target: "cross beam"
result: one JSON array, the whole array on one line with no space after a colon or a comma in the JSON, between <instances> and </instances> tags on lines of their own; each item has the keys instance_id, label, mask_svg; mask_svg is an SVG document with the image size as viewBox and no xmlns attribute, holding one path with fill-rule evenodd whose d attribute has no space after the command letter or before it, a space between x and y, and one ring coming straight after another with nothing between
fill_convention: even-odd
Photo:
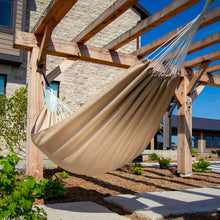
<instances>
[{"instance_id":1,"label":"cross beam","mask_svg":"<svg viewBox=\"0 0 220 220\"><path fill-rule=\"evenodd\" d=\"M138 61L137 57L132 55L120 53L106 49L93 47L84 45L80 45L74 42L57 39L52 38L49 45L47 49L47 54L50 55L68 58L76 59L89 62L96 63L123 68L129 68L130 66ZM14 48L24 50L31 51L33 48L38 46L37 40L35 34L25 32L17 31L15 37Z\"/></svg>"}]
</instances>

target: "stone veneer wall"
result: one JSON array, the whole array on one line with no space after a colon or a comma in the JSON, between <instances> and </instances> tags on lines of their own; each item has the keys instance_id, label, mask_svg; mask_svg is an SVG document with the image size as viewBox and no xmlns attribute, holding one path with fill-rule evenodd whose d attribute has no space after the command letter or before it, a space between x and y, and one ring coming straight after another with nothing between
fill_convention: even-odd
<instances>
[{"instance_id":1,"label":"stone veneer wall","mask_svg":"<svg viewBox=\"0 0 220 220\"><path fill-rule=\"evenodd\" d=\"M84 104L98 93L105 87L123 73L124 69L112 67L80 61L75 61L71 67L70 67L58 77L55 80L60 82L60 89L59 91L60 97L65 97L65 102L73 106L73 110L77 110ZM103 1L97 0L92 0L88 1L84 0L79 0L55 29L52 36L61 39L69 40L70 41L76 36L109 7L116 1L114 0ZM89 40L86 44L93 46L101 47L107 44L117 37L137 24L140 19L139 15L130 9L105 28L93 38ZM33 28L37 20L38 20L48 4L50 0L36 0L34 6L34 1L28 1L27 7L31 9L30 12L30 30ZM47 73L48 73L64 60L63 58L48 56L47 59ZM137 39L119 49L119 51L126 53L132 53L137 47Z\"/></svg>"}]
</instances>

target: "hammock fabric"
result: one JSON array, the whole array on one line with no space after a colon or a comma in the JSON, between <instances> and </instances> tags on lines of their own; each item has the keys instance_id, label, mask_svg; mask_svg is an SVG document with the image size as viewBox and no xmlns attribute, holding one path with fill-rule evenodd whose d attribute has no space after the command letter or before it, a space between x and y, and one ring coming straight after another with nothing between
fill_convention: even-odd
<instances>
[{"instance_id":1,"label":"hammock fabric","mask_svg":"<svg viewBox=\"0 0 220 220\"><path fill-rule=\"evenodd\" d=\"M107 89L93 100L82 108L78 113L70 115L63 119L63 113L67 109L64 104L58 105L61 101L60 100L54 101L52 111L44 107L36 121L35 125L32 130L32 140L44 154L61 167L71 172L85 175L104 173L113 170L122 166L143 152L156 132L163 116L169 104L179 80L179 71L195 34L204 15L214 0L207 0L206 4L202 12L192 21L183 27L179 32L166 42L159 49L152 53L153 55L152 62L147 58L141 60L131 67L114 83Z\"/></svg>"},{"instance_id":2,"label":"hammock fabric","mask_svg":"<svg viewBox=\"0 0 220 220\"><path fill-rule=\"evenodd\" d=\"M174 93L176 87L179 80L179 76L159 76L153 70L148 59L145 58L134 65L109 88L102 93L97 98L81 109L81 111L68 117L59 123L59 117L56 113L49 111L45 106L40 114L32 131L32 140L50 159L61 167L69 171L80 174L101 174L115 169L125 164L143 152L156 132L163 116Z\"/></svg>"}]
</instances>

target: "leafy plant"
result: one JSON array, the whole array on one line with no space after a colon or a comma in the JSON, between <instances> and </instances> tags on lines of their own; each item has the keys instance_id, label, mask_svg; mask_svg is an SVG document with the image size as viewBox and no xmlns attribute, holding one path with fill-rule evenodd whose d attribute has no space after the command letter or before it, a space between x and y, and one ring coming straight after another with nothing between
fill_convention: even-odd
<instances>
[{"instance_id":1,"label":"leafy plant","mask_svg":"<svg viewBox=\"0 0 220 220\"><path fill-rule=\"evenodd\" d=\"M199 155L198 151L193 148L192 149L192 157L195 157Z\"/></svg>"},{"instance_id":2,"label":"leafy plant","mask_svg":"<svg viewBox=\"0 0 220 220\"><path fill-rule=\"evenodd\" d=\"M131 171L135 173L136 174L140 175L144 173L144 171L141 167L141 163L137 162L136 162L132 164Z\"/></svg>"},{"instance_id":3,"label":"leafy plant","mask_svg":"<svg viewBox=\"0 0 220 220\"><path fill-rule=\"evenodd\" d=\"M59 172L59 176L60 178L64 178L64 179L68 177L69 175L70 174L64 171L60 173Z\"/></svg>"},{"instance_id":4,"label":"leafy plant","mask_svg":"<svg viewBox=\"0 0 220 220\"><path fill-rule=\"evenodd\" d=\"M158 158L159 166L160 164L160 169L164 169L168 167L170 163L170 159L165 159L163 156L162 158Z\"/></svg>"},{"instance_id":5,"label":"leafy plant","mask_svg":"<svg viewBox=\"0 0 220 220\"><path fill-rule=\"evenodd\" d=\"M11 151L9 152L14 152L15 149L23 151L22 150L22 146L23 144L26 140L26 135L27 113L27 89L28 91L27 84L26 86L16 90L13 95L8 98L7 98L5 94L1 95L0 98L0 136L4 141L6 145L6 147Z\"/></svg>"},{"instance_id":6,"label":"leafy plant","mask_svg":"<svg viewBox=\"0 0 220 220\"><path fill-rule=\"evenodd\" d=\"M19 158L14 154L9 154L6 156L0 156L0 215L0 219L17 219L22 217L25 219L45 219L46 214L44 210L37 207L33 207L34 198L35 190L37 183L31 176L22 176L17 172L15 171L15 167L19 161Z\"/></svg>"},{"instance_id":7,"label":"leafy plant","mask_svg":"<svg viewBox=\"0 0 220 220\"><path fill-rule=\"evenodd\" d=\"M217 151L215 150L211 150L212 155L213 154L217 154Z\"/></svg>"},{"instance_id":8,"label":"leafy plant","mask_svg":"<svg viewBox=\"0 0 220 220\"><path fill-rule=\"evenodd\" d=\"M65 196L67 192L67 190L68 189L64 188L64 184L62 184L58 178L53 179L53 178L48 179L42 178L44 179L40 180L36 190L36 195L38 198L42 198L47 199L56 198L60 196Z\"/></svg>"},{"instance_id":9,"label":"leafy plant","mask_svg":"<svg viewBox=\"0 0 220 220\"><path fill-rule=\"evenodd\" d=\"M192 165L193 170L196 172L204 172L212 169L208 168L211 164L203 159L200 159L199 162L194 162Z\"/></svg>"},{"instance_id":10,"label":"leafy plant","mask_svg":"<svg viewBox=\"0 0 220 220\"><path fill-rule=\"evenodd\" d=\"M150 161L151 160L158 160L158 155L155 153L151 153L153 154L149 154Z\"/></svg>"}]
</instances>

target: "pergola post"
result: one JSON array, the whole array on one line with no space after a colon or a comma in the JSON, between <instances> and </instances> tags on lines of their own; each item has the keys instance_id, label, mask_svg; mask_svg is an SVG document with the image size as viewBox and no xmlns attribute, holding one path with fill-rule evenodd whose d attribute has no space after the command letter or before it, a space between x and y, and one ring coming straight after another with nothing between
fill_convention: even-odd
<instances>
[{"instance_id":1,"label":"pergola post","mask_svg":"<svg viewBox=\"0 0 220 220\"><path fill-rule=\"evenodd\" d=\"M177 166L178 164L177 170L180 175L184 177L184 176L188 176L192 174L192 157L191 153L192 143L192 99L191 97L187 95L187 87L189 84L189 80L188 78L185 74L181 82L178 90L179 90L182 96L182 105L178 105L178 126L177 130L178 134L178 138L177 159Z\"/></svg>"},{"instance_id":2,"label":"pergola post","mask_svg":"<svg viewBox=\"0 0 220 220\"><path fill-rule=\"evenodd\" d=\"M31 52L30 69L29 81L28 90L28 108L27 129L27 140L26 161L26 172L27 174L32 176L37 180L42 179L43 177L43 154L35 145L32 141L30 136L32 128L39 113L41 109L44 104L44 87L42 84L41 76L42 75L37 72L37 60L39 52L39 48L38 47L34 47Z\"/></svg>"},{"instance_id":3,"label":"pergola post","mask_svg":"<svg viewBox=\"0 0 220 220\"><path fill-rule=\"evenodd\" d=\"M166 150L170 148L171 146L171 120L169 116L169 111L167 110L163 117L163 150Z\"/></svg>"}]
</instances>

